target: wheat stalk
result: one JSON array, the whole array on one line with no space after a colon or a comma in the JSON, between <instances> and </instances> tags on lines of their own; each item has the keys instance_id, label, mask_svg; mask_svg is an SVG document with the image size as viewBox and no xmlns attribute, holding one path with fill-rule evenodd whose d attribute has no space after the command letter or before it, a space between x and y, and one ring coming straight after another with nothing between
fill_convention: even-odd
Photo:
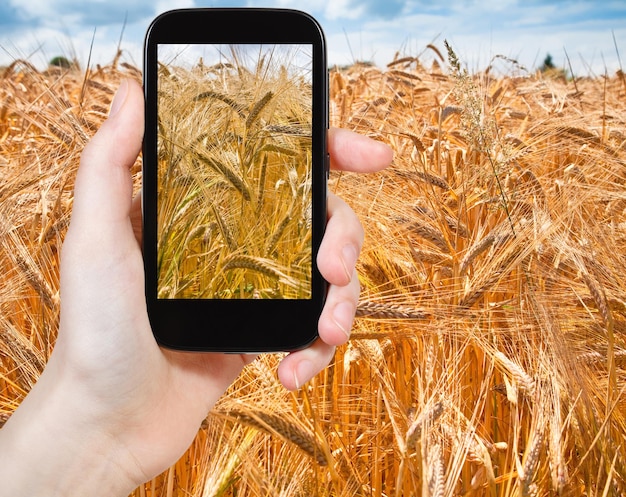
<instances>
[{"instance_id":1,"label":"wheat stalk","mask_svg":"<svg viewBox=\"0 0 626 497\"><path fill-rule=\"evenodd\" d=\"M440 445L436 444L428 449L427 466L429 471L428 484L429 497L443 497L445 488L445 475L444 473L445 469L442 456L442 449Z\"/></svg>"},{"instance_id":2,"label":"wheat stalk","mask_svg":"<svg viewBox=\"0 0 626 497\"><path fill-rule=\"evenodd\" d=\"M476 284L466 291L460 300L458 305L461 307L471 307L505 275L514 269L512 265L518 256L513 253L504 258L504 259L496 268L492 270L490 274L483 278L478 280Z\"/></svg>"},{"instance_id":3,"label":"wheat stalk","mask_svg":"<svg viewBox=\"0 0 626 497\"><path fill-rule=\"evenodd\" d=\"M195 96L194 99L196 101L201 101L207 99L216 99L223 102L237 113L242 120L245 119L244 112L244 107L240 104L226 95L217 92L212 90L208 90L210 91L205 91Z\"/></svg>"},{"instance_id":4,"label":"wheat stalk","mask_svg":"<svg viewBox=\"0 0 626 497\"><path fill-rule=\"evenodd\" d=\"M465 273L474 260L481 254L490 248L496 241L496 236L494 232L491 232L485 236L471 246L466 253L463 258L461 262L459 267L459 271L461 274Z\"/></svg>"},{"instance_id":5,"label":"wheat stalk","mask_svg":"<svg viewBox=\"0 0 626 497\"><path fill-rule=\"evenodd\" d=\"M366 301L362 301L357 304L356 317L365 317L373 319L390 319L413 320L421 320L426 319L427 314L421 310L409 308L405 306L394 304L389 304Z\"/></svg>"},{"instance_id":6,"label":"wheat stalk","mask_svg":"<svg viewBox=\"0 0 626 497\"><path fill-rule=\"evenodd\" d=\"M530 444L525 452L522 465L519 471L521 495L525 497L536 495L537 491L537 485L535 482L535 475L544 443L544 435L540 432L534 432Z\"/></svg>"},{"instance_id":7,"label":"wheat stalk","mask_svg":"<svg viewBox=\"0 0 626 497\"><path fill-rule=\"evenodd\" d=\"M282 283L298 290L303 284L299 279L288 275L282 267L272 260L259 257L249 256L241 254L234 254L225 260L221 270L243 269L250 270L277 279Z\"/></svg>"},{"instance_id":8,"label":"wheat stalk","mask_svg":"<svg viewBox=\"0 0 626 497\"><path fill-rule=\"evenodd\" d=\"M250 201L251 199L250 188L245 184L244 179L239 176L226 164L201 153L195 153L196 156L199 161L208 165L216 171L221 174L234 186L236 190L240 192L245 201Z\"/></svg>"},{"instance_id":9,"label":"wheat stalk","mask_svg":"<svg viewBox=\"0 0 626 497\"><path fill-rule=\"evenodd\" d=\"M411 179L414 181L420 181L437 187L447 191L451 188L448 183L442 178L433 174L425 172L417 171L394 170L395 174L402 178Z\"/></svg>"},{"instance_id":10,"label":"wheat stalk","mask_svg":"<svg viewBox=\"0 0 626 497\"><path fill-rule=\"evenodd\" d=\"M47 282L43 278L39 272L34 268L32 263L27 258L20 255L15 255L15 259L17 267L22 270L28 282L41 298L45 305L53 310L58 302L58 297L52 290Z\"/></svg>"},{"instance_id":11,"label":"wheat stalk","mask_svg":"<svg viewBox=\"0 0 626 497\"><path fill-rule=\"evenodd\" d=\"M419 414L411 424L407 430L405 439L406 447L410 448L414 447L423 432L424 432L425 428L429 428L444 412L444 408L443 403L439 401L430 406Z\"/></svg>"},{"instance_id":12,"label":"wheat stalk","mask_svg":"<svg viewBox=\"0 0 626 497\"><path fill-rule=\"evenodd\" d=\"M41 351L36 348L22 333L9 323L4 323L0 330L0 349L6 358L12 358L16 365L16 368L20 373L19 383L23 386L24 391L28 391L35 384L42 372L45 366L45 358Z\"/></svg>"},{"instance_id":13,"label":"wheat stalk","mask_svg":"<svg viewBox=\"0 0 626 497\"><path fill-rule=\"evenodd\" d=\"M520 388L525 393L531 398L535 395L536 383L529 374L525 372L523 368L500 351L495 351L493 355L497 362L507 370Z\"/></svg>"},{"instance_id":14,"label":"wheat stalk","mask_svg":"<svg viewBox=\"0 0 626 497\"><path fill-rule=\"evenodd\" d=\"M413 73L401 70L393 69L395 70L389 70L387 74L390 78L397 77L404 79L415 81L422 81L422 79L417 75Z\"/></svg>"},{"instance_id":15,"label":"wheat stalk","mask_svg":"<svg viewBox=\"0 0 626 497\"><path fill-rule=\"evenodd\" d=\"M250 128L258 118L262 110L267 106L274 95L273 91L268 91L261 99L257 101L251 110L246 119L245 124L246 128Z\"/></svg>"},{"instance_id":16,"label":"wheat stalk","mask_svg":"<svg viewBox=\"0 0 626 497\"><path fill-rule=\"evenodd\" d=\"M238 421L262 430L270 434L277 434L286 441L294 444L315 460L322 466L326 466L328 463L323 449L316 439L314 434L304 429L301 425L287 419L279 414L260 410L241 411L235 410L231 410L227 414Z\"/></svg>"},{"instance_id":17,"label":"wheat stalk","mask_svg":"<svg viewBox=\"0 0 626 497\"><path fill-rule=\"evenodd\" d=\"M432 243L443 252L449 252L450 250L445 237L441 231L434 227L419 221L410 221L406 219L400 219L406 226L409 231L418 236Z\"/></svg>"}]
</instances>

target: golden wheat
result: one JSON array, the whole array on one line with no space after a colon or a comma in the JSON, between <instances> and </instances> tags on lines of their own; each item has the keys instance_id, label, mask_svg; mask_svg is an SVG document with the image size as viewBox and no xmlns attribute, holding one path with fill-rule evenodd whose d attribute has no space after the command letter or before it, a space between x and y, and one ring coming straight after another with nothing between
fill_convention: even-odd
<instances>
[{"instance_id":1,"label":"golden wheat","mask_svg":"<svg viewBox=\"0 0 626 497\"><path fill-rule=\"evenodd\" d=\"M280 356L265 355L247 368L200 429L190 451L167 472L136 490L135 497L301 495L343 496L424 495L623 495L626 491L626 203L626 119L624 77L578 78L575 82L527 72L509 58L498 59L512 68L510 76L496 77L492 68L470 75L449 45L446 60L434 45L427 46L435 58L428 68L417 56L397 56L384 70L361 64L330 72L331 122L390 143L396 154L390 169L375 175L331 174L330 186L349 202L363 222L367 236L358 267L362 291L351 343L338 349L332 365L296 393L284 392L274 374ZM103 119L120 77L140 77L136 67L117 61L90 71L39 72L26 61L16 61L0 75L0 270L0 424L10 415L38 377L54 343L58 321L58 256L71 209L73 180L81 149ZM193 266L201 256L240 272L263 274L250 297L261 291L276 292L276 281L294 276L269 254L290 251L289 228L308 219L292 199L304 180L301 170L276 177L277 163L299 162L311 131L303 119L269 120L282 90L280 70L271 84L239 93L190 85L187 101L207 109L216 125L232 131L208 153L210 131L187 122L163 123L162 133L187 126L193 133L164 142L172 153L168 226L193 223L179 244L190 249L186 263ZM227 214L223 204L233 197L243 201L253 214L265 212L267 240L250 253L220 251L241 246L249 229ZM218 197L204 220L195 218L208 193L200 187L208 177L197 167L209 162ZM228 78L236 63L188 70ZM168 85L174 86L190 74L162 67ZM237 142L254 139L254 151L237 155ZM167 285L172 295L195 282L171 280ZM173 247L166 255L175 261L183 252ZM230 291L243 286L231 280Z\"/></svg>"}]
</instances>

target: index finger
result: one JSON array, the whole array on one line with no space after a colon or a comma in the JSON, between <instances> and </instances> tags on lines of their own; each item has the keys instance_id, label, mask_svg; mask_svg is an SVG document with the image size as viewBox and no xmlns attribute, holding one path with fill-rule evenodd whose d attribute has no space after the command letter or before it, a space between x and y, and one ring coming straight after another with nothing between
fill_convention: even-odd
<instances>
[{"instance_id":1,"label":"index finger","mask_svg":"<svg viewBox=\"0 0 626 497\"><path fill-rule=\"evenodd\" d=\"M330 128L328 135L328 147L331 160L331 169L356 172L374 172L382 170L390 164L393 158L393 153L391 148L386 144L349 130L338 128Z\"/></svg>"}]
</instances>

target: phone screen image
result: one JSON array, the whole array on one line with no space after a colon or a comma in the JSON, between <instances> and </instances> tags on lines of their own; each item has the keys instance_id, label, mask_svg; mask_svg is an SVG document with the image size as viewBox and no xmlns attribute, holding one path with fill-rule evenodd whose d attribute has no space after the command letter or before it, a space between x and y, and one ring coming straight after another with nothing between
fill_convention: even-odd
<instances>
[{"instance_id":1,"label":"phone screen image","mask_svg":"<svg viewBox=\"0 0 626 497\"><path fill-rule=\"evenodd\" d=\"M147 309L153 333L160 345L177 350L253 353L297 350L314 342L328 287L316 264L327 221L328 145L328 71L325 41L320 25L309 15L297 10L254 8L196 8L168 11L158 16L147 30L144 51L145 124L142 171L142 241Z\"/></svg>"},{"instance_id":2,"label":"phone screen image","mask_svg":"<svg viewBox=\"0 0 626 497\"><path fill-rule=\"evenodd\" d=\"M157 101L158 128L157 141L157 293L158 299L310 299L312 280L312 148L312 45L284 44L158 44Z\"/></svg>"}]
</instances>

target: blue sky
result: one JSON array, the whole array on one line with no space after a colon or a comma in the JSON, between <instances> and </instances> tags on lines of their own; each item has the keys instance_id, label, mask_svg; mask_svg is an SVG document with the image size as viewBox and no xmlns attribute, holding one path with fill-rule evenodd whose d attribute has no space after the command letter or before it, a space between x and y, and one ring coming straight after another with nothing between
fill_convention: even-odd
<instances>
[{"instance_id":1,"label":"blue sky","mask_svg":"<svg viewBox=\"0 0 626 497\"><path fill-rule=\"evenodd\" d=\"M92 63L105 64L113 59L126 18L126 25L122 41L123 60L140 66L143 37L150 22L157 14L169 9L199 6L255 6L297 8L309 12L321 22L327 37L330 63L344 65L357 60L370 60L381 66L391 61L398 51L401 55L421 55L427 61L435 55L425 47L431 42L443 51L443 40L449 40L462 62L471 70L484 70L495 55L500 55L516 60L528 69L539 67L549 52L557 65L566 65L566 51L576 75L598 75L607 70L611 76L619 68L618 51L626 67L626 5L624 1L564 0L449 0L442 2L431 0L282 0L266 1L134 0L0 0L0 66L18 58L26 58L39 67L56 55L75 56L85 65L95 29Z\"/></svg>"}]
</instances>

